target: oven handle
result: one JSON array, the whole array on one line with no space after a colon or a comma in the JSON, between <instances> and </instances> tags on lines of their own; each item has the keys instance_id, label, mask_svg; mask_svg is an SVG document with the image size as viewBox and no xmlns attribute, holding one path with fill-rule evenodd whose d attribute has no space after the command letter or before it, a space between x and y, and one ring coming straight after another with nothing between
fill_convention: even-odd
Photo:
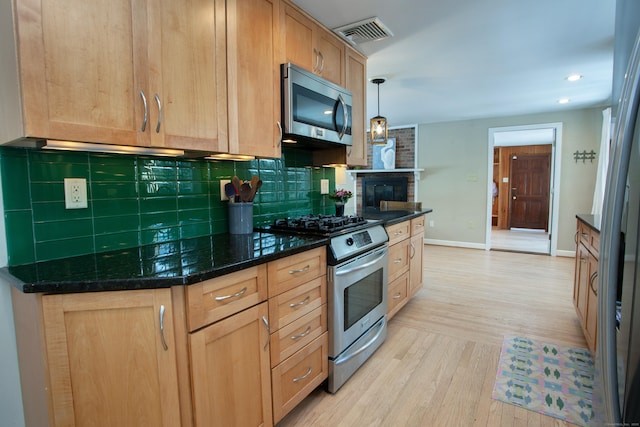
<instances>
[{"instance_id":1,"label":"oven handle","mask_svg":"<svg viewBox=\"0 0 640 427\"><path fill-rule=\"evenodd\" d=\"M336 365L339 365L344 363L355 357L361 353L366 350L378 340L380 336L385 330L384 326L386 325L386 320L378 324L378 330L376 334L365 344L353 353L344 355L339 357L332 362Z\"/></svg>"},{"instance_id":2,"label":"oven handle","mask_svg":"<svg viewBox=\"0 0 640 427\"><path fill-rule=\"evenodd\" d=\"M338 269L335 274L336 276L340 276L349 274L356 271L367 268L383 259L386 254L387 253L383 253L383 254L373 260L361 265L345 270L340 270Z\"/></svg>"}]
</instances>

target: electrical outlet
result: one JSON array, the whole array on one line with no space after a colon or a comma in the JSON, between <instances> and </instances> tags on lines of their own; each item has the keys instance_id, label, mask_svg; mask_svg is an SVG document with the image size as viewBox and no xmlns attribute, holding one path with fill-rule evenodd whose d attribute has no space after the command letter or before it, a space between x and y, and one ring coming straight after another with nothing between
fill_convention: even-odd
<instances>
[{"instance_id":1,"label":"electrical outlet","mask_svg":"<svg viewBox=\"0 0 640 427\"><path fill-rule=\"evenodd\" d=\"M322 179L320 180L321 188L321 194L328 194L329 192L329 180L327 179Z\"/></svg>"},{"instance_id":2,"label":"electrical outlet","mask_svg":"<svg viewBox=\"0 0 640 427\"><path fill-rule=\"evenodd\" d=\"M429 227L434 228L435 226L435 221L433 220L429 220Z\"/></svg>"},{"instance_id":3,"label":"electrical outlet","mask_svg":"<svg viewBox=\"0 0 640 427\"><path fill-rule=\"evenodd\" d=\"M86 179L82 178L64 178L65 202L65 209L80 209L88 207L87 198L87 190Z\"/></svg>"},{"instance_id":4,"label":"electrical outlet","mask_svg":"<svg viewBox=\"0 0 640 427\"><path fill-rule=\"evenodd\" d=\"M227 196L226 195L225 186L226 184L231 182L231 180L220 180L220 187L221 201L229 200Z\"/></svg>"}]
</instances>

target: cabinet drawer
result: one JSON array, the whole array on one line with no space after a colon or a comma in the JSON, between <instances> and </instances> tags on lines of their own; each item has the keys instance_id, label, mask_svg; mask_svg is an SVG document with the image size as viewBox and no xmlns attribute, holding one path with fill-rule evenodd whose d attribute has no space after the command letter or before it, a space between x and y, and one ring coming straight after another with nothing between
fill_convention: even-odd
<instances>
[{"instance_id":1,"label":"cabinet drawer","mask_svg":"<svg viewBox=\"0 0 640 427\"><path fill-rule=\"evenodd\" d=\"M599 232L598 232L594 230L590 230L589 239L589 246L591 251L596 258L599 258L600 235Z\"/></svg>"},{"instance_id":2,"label":"cabinet drawer","mask_svg":"<svg viewBox=\"0 0 640 427\"><path fill-rule=\"evenodd\" d=\"M272 387L274 424L278 422L313 390L328 377L328 332L319 337L272 370Z\"/></svg>"},{"instance_id":3,"label":"cabinet drawer","mask_svg":"<svg viewBox=\"0 0 640 427\"><path fill-rule=\"evenodd\" d=\"M268 293L269 297L273 297L318 277L326 275L326 246L318 248L268 263L268 278L269 286Z\"/></svg>"},{"instance_id":4,"label":"cabinet drawer","mask_svg":"<svg viewBox=\"0 0 640 427\"><path fill-rule=\"evenodd\" d=\"M387 316L389 320L408 300L409 282L410 274L407 272L389 284L388 293L388 303Z\"/></svg>"},{"instance_id":5,"label":"cabinet drawer","mask_svg":"<svg viewBox=\"0 0 640 427\"><path fill-rule=\"evenodd\" d=\"M410 240L406 239L390 247L388 253L388 260L389 264L388 273L388 278L389 284L401 275L409 270L410 262Z\"/></svg>"},{"instance_id":6,"label":"cabinet drawer","mask_svg":"<svg viewBox=\"0 0 640 427\"><path fill-rule=\"evenodd\" d=\"M326 280L326 276L322 276L270 299L269 302L269 315L272 331L275 331L316 309L327 302Z\"/></svg>"},{"instance_id":7,"label":"cabinet drawer","mask_svg":"<svg viewBox=\"0 0 640 427\"><path fill-rule=\"evenodd\" d=\"M266 300L267 296L266 264L264 264L187 286L187 323L190 332L238 312Z\"/></svg>"},{"instance_id":8,"label":"cabinet drawer","mask_svg":"<svg viewBox=\"0 0 640 427\"><path fill-rule=\"evenodd\" d=\"M278 364L294 354L296 352L327 331L327 306L323 305L292 323L283 327L271 335L271 366L274 367Z\"/></svg>"},{"instance_id":9,"label":"cabinet drawer","mask_svg":"<svg viewBox=\"0 0 640 427\"><path fill-rule=\"evenodd\" d=\"M414 236L421 233L424 233L426 219L424 215L420 216L411 220L411 236Z\"/></svg>"},{"instance_id":10,"label":"cabinet drawer","mask_svg":"<svg viewBox=\"0 0 640 427\"><path fill-rule=\"evenodd\" d=\"M389 246L390 246L409 237L411 232L411 221L405 221L400 223L392 225L386 227L387 234L389 235Z\"/></svg>"}]
</instances>

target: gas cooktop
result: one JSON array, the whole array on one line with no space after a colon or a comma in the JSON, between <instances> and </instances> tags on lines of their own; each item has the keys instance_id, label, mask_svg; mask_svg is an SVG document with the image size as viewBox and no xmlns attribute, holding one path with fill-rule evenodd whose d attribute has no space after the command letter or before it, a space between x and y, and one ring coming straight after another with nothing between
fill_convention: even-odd
<instances>
[{"instance_id":1,"label":"gas cooktop","mask_svg":"<svg viewBox=\"0 0 640 427\"><path fill-rule=\"evenodd\" d=\"M347 230L352 231L356 229L372 225L372 222L361 216L354 216L316 215L312 214L294 218L289 218L277 219L268 227L270 231L284 231L305 234L310 234L326 236L331 236Z\"/></svg>"}]
</instances>

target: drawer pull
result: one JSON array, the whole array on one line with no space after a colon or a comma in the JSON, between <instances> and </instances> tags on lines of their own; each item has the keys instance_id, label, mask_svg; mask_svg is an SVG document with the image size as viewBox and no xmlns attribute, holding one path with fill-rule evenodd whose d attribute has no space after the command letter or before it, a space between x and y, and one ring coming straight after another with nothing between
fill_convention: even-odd
<instances>
[{"instance_id":1,"label":"drawer pull","mask_svg":"<svg viewBox=\"0 0 640 427\"><path fill-rule=\"evenodd\" d=\"M296 303L291 303L290 306L291 308L295 308L306 304L310 301L310 296L307 296L304 300Z\"/></svg>"},{"instance_id":2,"label":"drawer pull","mask_svg":"<svg viewBox=\"0 0 640 427\"><path fill-rule=\"evenodd\" d=\"M401 230L394 232L394 236L397 236L403 234L403 231Z\"/></svg>"},{"instance_id":3,"label":"drawer pull","mask_svg":"<svg viewBox=\"0 0 640 427\"><path fill-rule=\"evenodd\" d=\"M263 349L265 351L266 351L269 345L270 341L270 328L269 323L266 317L264 316L263 315L262 320L265 326L267 333L267 340Z\"/></svg>"},{"instance_id":4,"label":"drawer pull","mask_svg":"<svg viewBox=\"0 0 640 427\"><path fill-rule=\"evenodd\" d=\"M165 306L161 304L159 311L159 326L161 342L164 350L167 351L168 349L164 334L164 324Z\"/></svg>"},{"instance_id":5,"label":"drawer pull","mask_svg":"<svg viewBox=\"0 0 640 427\"><path fill-rule=\"evenodd\" d=\"M295 335L291 336L291 338L292 340L296 340L304 337L308 335L311 331L311 326L308 326L306 330L302 333L298 335Z\"/></svg>"},{"instance_id":6,"label":"drawer pull","mask_svg":"<svg viewBox=\"0 0 640 427\"><path fill-rule=\"evenodd\" d=\"M400 294L402 293L399 293L395 295L394 294L393 299L400 299L402 295Z\"/></svg>"},{"instance_id":7,"label":"drawer pull","mask_svg":"<svg viewBox=\"0 0 640 427\"><path fill-rule=\"evenodd\" d=\"M246 293L248 289L249 288L245 287L243 289L236 293L231 295L221 296L216 296L215 299L217 301L223 301L232 298L239 297Z\"/></svg>"},{"instance_id":8,"label":"drawer pull","mask_svg":"<svg viewBox=\"0 0 640 427\"><path fill-rule=\"evenodd\" d=\"M403 260L402 258L401 258L397 258L399 259L395 259L394 262L393 260L394 264L398 264L404 261Z\"/></svg>"},{"instance_id":9,"label":"drawer pull","mask_svg":"<svg viewBox=\"0 0 640 427\"><path fill-rule=\"evenodd\" d=\"M588 233L581 233L581 235L583 238L587 238L588 237Z\"/></svg>"},{"instance_id":10,"label":"drawer pull","mask_svg":"<svg viewBox=\"0 0 640 427\"><path fill-rule=\"evenodd\" d=\"M304 268L296 270L291 270L290 269L289 274L295 274L309 271L310 270L310 266L308 263Z\"/></svg>"},{"instance_id":11,"label":"drawer pull","mask_svg":"<svg viewBox=\"0 0 640 427\"><path fill-rule=\"evenodd\" d=\"M307 378L311 375L312 371L312 367L310 366L309 365L308 370L303 376L295 378L292 380L295 384L296 383L303 380Z\"/></svg>"}]
</instances>

